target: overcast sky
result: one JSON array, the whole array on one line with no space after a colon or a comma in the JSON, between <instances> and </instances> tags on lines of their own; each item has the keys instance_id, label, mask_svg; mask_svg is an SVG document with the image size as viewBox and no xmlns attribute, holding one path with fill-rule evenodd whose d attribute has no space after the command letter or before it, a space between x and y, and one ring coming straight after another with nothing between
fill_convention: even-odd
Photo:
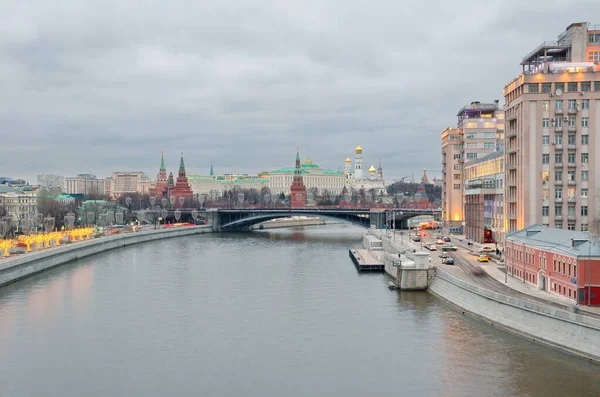
<instances>
[{"instance_id":1,"label":"overcast sky","mask_svg":"<svg viewBox=\"0 0 600 397\"><path fill-rule=\"evenodd\" d=\"M102 178L111 172L141 170L155 177L163 149L168 170L177 171L180 151L184 152L188 172L206 174L212 160L216 172L251 173L293 165L296 147L323 167L339 169L358 143L363 146L366 167L382 158L386 179L395 179L428 169L431 177L440 169L440 130L456 124L456 111L472 101L491 102L502 97L502 87L519 74L521 57L545 40L554 40L569 24L600 16L600 1L496 0L462 1L310 1L165 1L145 0L59 1L2 0L0 23L0 176L34 178L37 173L56 173L68 176L92 171Z\"/></svg>"}]
</instances>

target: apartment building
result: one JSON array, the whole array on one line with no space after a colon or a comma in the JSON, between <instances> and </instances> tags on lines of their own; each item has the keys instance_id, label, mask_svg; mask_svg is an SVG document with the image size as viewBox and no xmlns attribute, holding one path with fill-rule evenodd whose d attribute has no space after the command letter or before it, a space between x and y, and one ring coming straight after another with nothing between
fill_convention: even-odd
<instances>
[{"instance_id":1,"label":"apartment building","mask_svg":"<svg viewBox=\"0 0 600 397\"><path fill-rule=\"evenodd\" d=\"M473 102L459 110L457 117L457 129L448 128L441 133L442 141L442 163L443 181L442 192L444 229L449 233L464 234L466 223L465 216L464 169L466 165L502 148L504 139L504 115L497 100L492 103Z\"/></svg>"},{"instance_id":2,"label":"apartment building","mask_svg":"<svg viewBox=\"0 0 600 397\"><path fill-rule=\"evenodd\" d=\"M524 57L521 63L524 72L504 87L506 128L505 143L505 206L508 231L517 231L535 223L557 228L586 231L594 219L600 218L600 174L599 170L600 137L600 25L593 26L586 23L573 23L553 42L544 42Z\"/></svg>"},{"instance_id":3,"label":"apartment building","mask_svg":"<svg viewBox=\"0 0 600 397\"><path fill-rule=\"evenodd\" d=\"M465 226L464 235L476 242L485 243L504 242L504 150L498 150L465 164L464 171L464 192Z\"/></svg>"},{"instance_id":4,"label":"apartment building","mask_svg":"<svg viewBox=\"0 0 600 397\"><path fill-rule=\"evenodd\" d=\"M131 193L148 194L152 183L151 179L142 171L135 172L113 172L111 177L107 178L110 183L109 192L110 190L110 196L114 197L118 197L124 194Z\"/></svg>"},{"instance_id":5,"label":"apartment building","mask_svg":"<svg viewBox=\"0 0 600 397\"><path fill-rule=\"evenodd\" d=\"M105 195L105 179L97 179L96 175L90 174L79 174L75 177L65 177L65 193L71 195L75 194L87 196L88 195Z\"/></svg>"}]
</instances>

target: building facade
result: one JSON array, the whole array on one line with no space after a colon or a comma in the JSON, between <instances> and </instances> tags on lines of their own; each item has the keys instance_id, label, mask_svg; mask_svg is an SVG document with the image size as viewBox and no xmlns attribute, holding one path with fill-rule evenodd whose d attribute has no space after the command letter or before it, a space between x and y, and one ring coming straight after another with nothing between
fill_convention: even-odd
<instances>
[{"instance_id":1,"label":"building facade","mask_svg":"<svg viewBox=\"0 0 600 397\"><path fill-rule=\"evenodd\" d=\"M462 181L462 170L464 165L462 135L460 130L455 128L448 128L441 132L442 148L442 214L443 228L450 233L457 233L462 234L464 217L463 212Z\"/></svg>"},{"instance_id":2,"label":"building facade","mask_svg":"<svg viewBox=\"0 0 600 397\"><path fill-rule=\"evenodd\" d=\"M505 205L508 231L520 230L529 225L540 224L572 230L587 230L593 221L600 218L600 159L600 30L600 26L591 26L586 23L574 23L567 27L556 42L545 42L522 59L523 73L504 87L506 128L505 145L506 188Z\"/></svg>"},{"instance_id":3,"label":"building facade","mask_svg":"<svg viewBox=\"0 0 600 397\"><path fill-rule=\"evenodd\" d=\"M17 225L19 220L28 219L34 219L37 213L38 200L37 199L37 192L34 191L31 186L25 186L23 189L10 187L6 185L0 185L0 208L3 214L10 216L15 220Z\"/></svg>"},{"instance_id":4,"label":"building facade","mask_svg":"<svg viewBox=\"0 0 600 397\"><path fill-rule=\"evenodd\" d=\"M343 172L335 170L324 169L315 164L308 158L301 166L303 182L308 192L315 187L320 192L328 191L334 195L340 195L346 182L346 177ZM268 172L269 188L273 194L283 194L287 195L291 194L291 187L295 172L295 167L287 167Z\"/></svg>"},{"instance_id":5,"label":"building facade","mask_svg":"<svg viewBox=\"0 0 600 397\"><path fill-rule=\"evenodd\" d=\"M94 174L79 174L75 177L65 177L65 193L71 195L75 194L80 195L105 195L105 179L98 179Z\"/></svg>"},{"instance_id":6,"label":"building facade","mask_svg":"<svg viewBox=\"0 0 600 397\"><path fill-rule=\"evenodd\" d=\"M590 232L573 231L548 227L536 224L525 229L507 234L504 255L509 275L553 295L559 296L581 304L592 305L596 306L600 305L600 241L590 240Z\"/></svg>"},{"instance_id":7,"label":"building facade","mask_svg":"<svg viewBox=\"0 0 600 397\"><path fill-rule=\"evenodd\" d=\"M504 152L499 150L465 164L464 169L464 220L465 224L464 235L476 242L485 243L503 242L504 238Z\"/></svg>"},{"instance_id":8,"label":"building facade","mask_svg":"<svg viewBox=\"0 0 600 397\"><path fill-rule=\"evenodd\" d=\"M344 162L344 176L347 184L356 190L363 190L368 191L374 189L376 194L381 195L386 193L386 187L383 175L383 168L381 164L381 159L379 159L378 169L372 163L366 175L364 171L363 160L363 149L359 144L355 149L355 153L354 168L352 165L352 161L348 156Z\"/></svg>"},{"instance_id":9,"label":"building facade","mask_svg":"<svg viewBox=\"0 0 600 397\"><path fill-rule=\"evenodd\" d=\"M118 197L124 194L131 193L148 194L151 185L151 181L144 172L138 171L136 172L113 172L111 177L106 179L110 181L110 186L109 190L112 197Z\"/></svg>"},{"instance_id":10,"label":"building facade","mask_svg":"<svg viewBox=\"0 0 600 397\"><path fill-rule=\"evenodd\" d=\"M52 189L57 188L63 191L65 188L65 177L60 175L48 174L39 174L37 177L37 183L39 187L46 189Z\"/></svg>"}]
</instances>

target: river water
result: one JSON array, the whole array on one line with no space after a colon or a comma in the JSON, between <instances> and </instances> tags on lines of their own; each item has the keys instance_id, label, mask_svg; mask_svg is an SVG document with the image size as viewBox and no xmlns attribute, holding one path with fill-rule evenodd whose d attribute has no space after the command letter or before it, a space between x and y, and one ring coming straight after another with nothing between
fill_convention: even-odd
<instances>
[{"instance_id":1,"label":"river water","mask_svg":"<svg viewBox=\"0 0 600 397\"><path fill-rule=\"evenodd\" d=\"M304 229L291 229L245 234L205 235L165 240L112 251L79 260L0 289L0 396L20 396L365 396L596 396L600 395L600 366L486 326L450 308L427 292L399 292L387 290L388 279L382 274L358 274L348 255L348 248L361 245L362 229L337 225Z\"/></svg>"}]
</instances>

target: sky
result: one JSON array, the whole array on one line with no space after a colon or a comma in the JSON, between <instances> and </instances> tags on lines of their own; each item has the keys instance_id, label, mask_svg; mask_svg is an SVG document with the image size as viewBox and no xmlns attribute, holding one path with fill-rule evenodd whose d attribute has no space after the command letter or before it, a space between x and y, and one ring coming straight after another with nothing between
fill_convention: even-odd
<instances>
[{"instance_id":1,"label":"sky","mask_svg":"<svg viewBox=\"0 0 600 397\"><path fill-rule=\"evenodd\" d=\"M188 173L207 174L212 161L216 173L255 173L294 165L296 149L324 168L343 169L344 160L360 143L366 168L382 159L386 179L391 181L427 170L430 177L440 175L440 131L456 124L457 110L473 101L503 103L502 88L521 72L520 59L544 40L554 40L572 22L599 24L600 1L495 0L475 1L380 1L329 0L245 1L65 0L58 2L23 0L3 0L0 24L0 176L23 177L34 183L36 174L47 173L69 176L91 172L103 178L114 171L143 171L155 178L163 150L168 171L176 171L183 151Z\"/></svg>"}]
</instances>

